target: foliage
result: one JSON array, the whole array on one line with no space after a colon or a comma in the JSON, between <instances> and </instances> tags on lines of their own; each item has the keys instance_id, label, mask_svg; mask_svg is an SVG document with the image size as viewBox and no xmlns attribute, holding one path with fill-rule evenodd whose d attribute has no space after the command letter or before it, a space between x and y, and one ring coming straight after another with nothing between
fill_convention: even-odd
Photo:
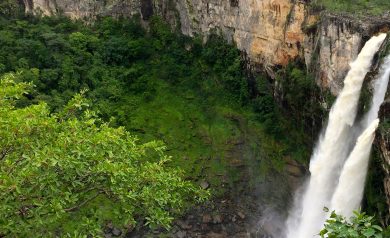
<instances>
[{"instance_id":1,"label":"foliage","mask_svg":"<svg viewBox=\"0 0 390 238\"><path fill-rule=\"evenodd\" d=\"M24 84L13 84L14 90L20 89L19 95L25 91L26 81L35 84L7 110L13 111L17 120L6 119L23 129L30 136L23 139L26 143L39 137L51 143L24 144L28 155L13 176L22 176L8 201L15 198L11 211L14 223L0 223L6 231L26 232L32 229L38 232L62 232L75 231L82 234L93 231L109 220L121 225L127 225L138 219L146 219L152 225L168 226L174 214L182 210L191 193L203 199L203 194L192 185L180 179L182 175L194 181L207 180L217 195L240 182L240 177L248 177L243 169L237 169L236 163L246 163L246 159L256 157L260 161L259 172L263 177L268 170L282 170L286 156L307 163L312 143L316 138L325 109L318 105L320 93L312 77L300 63L292 63L277 72L276 86L266 77L261 75L253 82L249 82L238 50L213 34L205 44L200 37L192 39L172 32L169 26L157 17L151 18L149 31L144 30L137 19L124 19L102 18L90 26L62 17L27 17L0 19L0 72L19 72L15 80ZM34 182L46 182L45 203L40 200L42 190L30 191ZM48 151L52 148L65 147L73 150L68 154L61 150L53 152L48 159L43 152L31 155L36 150ZM58 181L61 186L53 185L45 177L53 178L64 171L72 172ZM66 211L90 199L94 198L79 209ZM153 140L162 140L169 148L162 154L163 145ZM27 163L35 158L43 161L27 167ZM129 198L122 194L126 189L134 191ZM35 192L29 199L19 193ZM12 213L17 207L26 215ZM82 143L67 143L65 137ZM95 152L94 141L102 141ZM122 186L124 181L134 181L131 185ZM90 109L83 98L93 102ZM130 172L125 174L120 168L127 167ZM275 93L281 99L277 103L274 99ZM76 171L67 171L69 167L77 167ZM39 219L45 219L45 230L41 223ZM176 171L176 167L183 169L183 173ZM45 171L45 166L56 169ZM38 179L36 170L43 174ZM81 194L87 188L95 189ZM82 90L83 95L73 96ZM80 132L74 135L75 126ZM46 133L51 130L63 133ZM126 131L138 137L138 141ZM30 220L22 216L33 216ZM168 154L172 160L165 160ZM69 177L75 176L75 183ZM85 162L78 160L81 155Z\"/></svg>"},{"instance_id":2,"label":"foliage","mask_svg":"<svg viewBox=\"0 0 390 238\"><path fill-rule=\"evenodd\" d=\"M179 167L184 170L185 177L195 181L208 180L215 196L222 194L239 183L241 179L247 177L246 171L238 165L260 160L261 166L257 164L250 167L261 168L255 174L276 170L282 170L286 156L305 161L309 156L312 139L307 137L301 123L297 123L298 119L294 120L299 114L291 114L284 110L274 101L274 88L266 76L260 76L255 82L248 80L239 51L219 37L213 35L205 44L200 37L191 38L171 32L170 27L157 17L151 19L150 29L146 32L140 25L138 19L123 19L101 18L92 25L87 25L61 17L26 17L11 19L0 19L0 71L5 72L19 72L19 81L32 82L36 86L25 97L18 101L16 106L23 107L43 101L48 104L50 111L60 113L74 94L88 88L85 95L92 103L92 109L97 112L100 118L114 127L122 126L135 135L144 143L153 140L162 140L167 146L166 154L173 158L165 164L170 167ZM302 91L298 86L294 90Z\"/></svg>"},{"instance_id":3,"label":"foliage","mask_svg":"<svg viewBox=\"0 0 390 238\"><path fill-rule=\"evenodd\" d=\"M125 91L137 94L142 92L155 90L156 82L162 80L169 83L185 85L204 90L221 89L224 100L243 103L248 100L248 83L244 76L238 50L228 45L221 39L213 36L204 47L200 40L193 41L183 36L179 37L171 31L169 27L158 18L153 18L150 27L150 34L145 32L136 19L119 21L109 18L98 21L92 28L65 18L57 17L36 19L38 18L25 17L24 19L0 20L1 31L0 40L2 47L0 54L0 68L3 72L16 71L23 71L23 78L30 79L31 70L36 68L34 82L37 87L34 96L43 98L55 109L59 108L77 92L82 88L90 88L89 96L93 96L93 100L98 101L102 98L112 99ZM110 91L102 90L108 85L112 85Z\"/></svg>"},{"instance_id":4,"label":"foliage","mask_svg":"<svg viewBox=\"0 0 390 238\"><path fill-rule=\"evenodd\" d=\"M322 94L315 82L315 80L311 74L305 71L304 65L300 62L291 62L285 67L277 71L276 78L276 86L274 90L275 94L280 98L277 106L273 106L272 113L268 113L269 118L264 124L271 126L271 131L280 136L279 140L284 140L284 144L288 144L286 153L291 155L294 159L299 160L304 163L308 162L307 157L309 159L312 142L317 139L319 130L322 126L322 120L326 114L326 110L319 102L323 101ZM264 104L268 106L273 104L269 102ZM271 92L273 90L261 90ZM268 96L270 102L271 96ZM276 121L280 123L273 123Z\"/></svg>"},{"instance_id":5,"label":"foliage","mask_svg":"<svg viewBox=\"0 0 390 238\"><path fill-rule=\"evenodd\" d=\"M20 75L19 80L26 82L33 82L36 86L26 97L19 100L17 106L24 106L44 100L49 106L51 111L59 112L74 95L81 90L89 89L84 95L93 102L93 108L104 121L109 121L112 126L122 126L138 136L143 143L152 140L163 140L168 147L167 154L173 157L167 164L173 167L178 166L184 170L186 177L196 180L205 179L210 182L215 194L223 193L228 186L221 186L226 180L231 187L240 176L246 176L230 165L235 160L236 144L249 138L260 145L254 148L248 143L238 149L245 159L253 154L262 154L266 163L271 163L268 157L279 160L291 151L285 149L286 145L276 141L276 136L290 138L278 134L282 129L268 130L269 127L279 128L271 114L266 123L257 119L258 112L250 107L253 100L263 101L260 97L266 96L269 100L256 105L266 107L268 102L273 103L272 96L267 90L258 95L249 94L249 83L245 74L239 51L216 36L212 36L205 45L200 38L193 39L171 32L170 27L158 18L151 19L150 31L146 32L140 25L138 19L124 19L102 18L90 26L61 17L45 17L39 18L28 16L23 18L7 19L0 19L0 43L2 47L0 54L0 70L4 72L17 71ZM294 144L291 150L302 150Z\"/></svg>"},{"instance_id":6,"label":"foliage","mask_svg":"<svg viewBox=\"0 0 390 238\"><path fill-rule=\"evenodd\" d=\"M354 15L358 15L365 16L366 14L375 15L380 15L384 13L390 9L390 2L387 0L313 0L311 3L312 6L316 8L320 7L321 8L325 8L331 11L338 12L344 12L353 13Z\"/></svg>"},{"instance_id":7,"label":"foliage","mask_svg":"<svg viewBox=\"0 0 390 238\"><path fill-rule=\"evenodd\" d=\"M390 119L388 118L384 118L382 122L380 124L380 128L379 126L380 131L384 138L386 138L388 140L390 137Z\"/></svg>"},{"instance_id":8,"label":"foliage","mask_svg":"<svg viewBox=\"0 0 390 238\"><path fill-rule=\"evenodd\" d=\"M281 120L281 115L278 106L273 97L272 92L273 90L270 83L266 78L259 78L255 81L257 81L257 90L259 95L252 101L253 110L257 113L258 120L262 122L264 125L266 132L279 138L278 135L282 135L282 129L280 124L275 122Z\"/></svg>"},{"instance_id":9,"label":"foliage","mask_svg":"<svg viewBox=\"0 0 390 238\"><path fill-rule=\"evenodd\" d=\"M330 218L326 221L324 229L320 233L321 237L336 238L380 238L389 237L390 233L390 228L384 229L376 224L373 216L369 216L364 213L354 212L354 216L347 220L346 218L336 214L335 212L332 212Z\"/></svg>"},{"instance_id":10,"label":"foliage","mask_svg":"<svg viewBox=\"0 0 390 238\"><path fill-rule=\"evenodd\" d=\"M384 165L380 153L380 149L378 145L374 145L373 150L371 154L369 170L367 176L366 187L364 192L363 207L365 212L369 214L376 214L376 218L382 224L389 224L388 210L387 208L388 206L385 199L386 195L384 189L383 183L383 179L385 176L383 168Z\"/></svg>"},{"instance_id":11,"label":"foliage","mask_svg":"<svg viewBox=\"0 0 390 238\"><path fill-rule=\"evenodd\" d=\"M110 221L122 226L134 224L137 219L146 219L146 225L169 227L174 215L182 211L187 204L205 199L208 193L181 178L182 174L179 170L166 168L165 164L170 158L163 153L165 146L158 142L139 143L136 138L123 128L112 128L98 119L93 111L88 110L88 104L82 94L77 94L60 113L51 115L46 104L42 103L20 108L15 108L16 101L23 96L30 85L25 83L15 83L15 76L10 73L1 78L0 85L0 174L0 236L15 237L26 237L32 234L36 236L54 237L60 235L71 234L101 236L103 223Z\"/></svg>"},{"instance_id":12,"label":"foliage","mask_svg":"<svg viewBox=\"0 0 390 238\"><path fill-rule=\"evenodd\" d=\"M14 0L2 0L0 3L0 16L13 16L18 15L22 12L21 5L18 1Z\"/></svg>"},{"instance_id":13,"label":"foliage","mask_svg":"<svg viewBox=\"0 0 390 238\"><path fill-rule=\"evenodd\" d=\"M300 126L307 130L311 127L320 128L322 125L310 126L317 123L325 113L325 111L320 104L320 96L321 94L313 76L305 72L303 67L297 63L291 63L286 67L280 70L279 70L277 79L281 89L282 99L282 104L288 111L288 113L292 114L296 122L302 124ZM317 135L316 130L313 135Z\"/></svg>"}]
</instances>

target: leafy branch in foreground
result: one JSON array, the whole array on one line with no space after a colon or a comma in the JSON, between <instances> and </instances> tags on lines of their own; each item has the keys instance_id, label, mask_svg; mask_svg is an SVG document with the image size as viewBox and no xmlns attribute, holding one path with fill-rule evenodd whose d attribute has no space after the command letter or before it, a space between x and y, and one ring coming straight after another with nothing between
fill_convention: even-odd
<instances>
[{"instance_id":1,"label":"leafy branch in foreground","mask_svg":"<svg viewBox=\"0 0 390 238\"><path fill-rule=\"evenodd\" d=\"M0 78L0 199L0 236L13 237L43 236L47 237L62 236L71 234L101 236L104 223L110 222L122 227L133 225L137 219L143 219L151 227L158 226L169 227L174 215L182 211L188 203L201 201L208 197L207 192L182 179L180 170L167 168L163 165L169 158L163 153L164 147L161 143L154 141L144 144L137 143L137 139L122 128L112 128L98 119L93 112L88 110L88 105L81 93L76 95L63 112L52 115L45 103L19 108L15 107L16 102L27 90L30 85L15 83L15 75L8 74Z\"/></svg>"},{"instance_id":2,"label":"leafy branch in foreground","mask_svg":"<svg viewBox=\"0 0 390 238\"><path fill-rule=\"evenodd\" d=\"M332 211L330 218L326 221L325 226L321 231L319 235L323 238L325 237L332 238L382 238L389 237L390 233L390 227L386 228L383 228L375 223L375 220L373 216L369 216L364 213L354 212L354 216L348 220L344 217L333 212Z\"/></svg>"}]
</instances>

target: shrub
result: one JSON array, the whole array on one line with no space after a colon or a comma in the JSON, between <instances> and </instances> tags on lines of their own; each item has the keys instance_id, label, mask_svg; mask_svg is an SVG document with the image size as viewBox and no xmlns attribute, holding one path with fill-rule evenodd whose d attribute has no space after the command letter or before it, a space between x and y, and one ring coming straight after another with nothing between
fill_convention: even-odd
<instances>
[{"instance_id":1,"label":"shrub","mask_svg":"<svg viewBox=\"0 0 390 238\"><path fill-rule=\"evenodd\" d=\"M27 237L32 234L38 237L52 237L70 234L101 236L103 223L112 222L118 226L133 225L137 219L145 219L147 225L153 227L158 226L169 227L174 215L180 212L190 203L203 200L207 197L207 192L182 179L180 170L165 168L164 163L170 159L164 153L164 145L156 141L140 144L135 137L122 128L112 128L98 119L93 112L88 110L88 105L82 94L77 94L60 113L51 115L46 104L42 103L21 108L15 108L15 104L22 96L30 85L25 83L19 84L14 82L15 75L9 74L1 77L0 86L0 199L0 236L15 237Z\"/></svg>"}]
</instances>

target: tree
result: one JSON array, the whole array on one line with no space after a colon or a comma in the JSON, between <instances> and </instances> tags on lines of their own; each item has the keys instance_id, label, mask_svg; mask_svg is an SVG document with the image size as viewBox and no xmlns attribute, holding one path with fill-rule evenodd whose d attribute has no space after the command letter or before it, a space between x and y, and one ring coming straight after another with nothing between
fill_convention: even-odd
<instances>
[{"instance_id":1,"label":"tree","mask_svg":"<svg viewBox=\"0 0 390 238\"><path fill-rule=\"evenodd\" d=\"M86 237L87 235L100 236L105 222L111 222L118 226L134 225L137 219L144 219L149 226L162 226L168 228L174 215L182 211L189 202L201 201L207 197L207 192L182 179L180 170L167 168L163 165L170 159L163 153L164 147L161 143L154 141L144 144L138 143L136 138L122 128L113 128L98 119L93 111L88 110L88 104L81 93L76 95L60 113L51 115L46 104L42 103L18 109L15 104L32 85L15 82L17 75L8 74L0 78L0 201L0 236L15 237L27 237L32 234L38 237L71 236Z\"/></svg>"},{"instance_id":2,"label":"tree","mask_svg":"<svg viewBox=\"0 0 390 238\"><path fill-rule=\"evenodd\" d=\"M5 16L9 16L19 14L17 13L22 10L19 8L21 8L19 3L17 2L19 1L11 0L2 0L0 3L0 16L5 15Z\"/></svg>"},{"instance_id":3,"label":"tree","mask_svg":"<svg viewBox=\"0 0 390 238\"><path fill-rule=\"evenodd\" d=\"M384 229L376 224L373 216L369 216L364 213L354 212L354 216L347 220L346 218L336 214L335 212L332 212L330 218L326 221L325 226L320 233L321 237L336 238L382 238L389 237L390 233L390 228Z\"/></svg>"}]
</instances>

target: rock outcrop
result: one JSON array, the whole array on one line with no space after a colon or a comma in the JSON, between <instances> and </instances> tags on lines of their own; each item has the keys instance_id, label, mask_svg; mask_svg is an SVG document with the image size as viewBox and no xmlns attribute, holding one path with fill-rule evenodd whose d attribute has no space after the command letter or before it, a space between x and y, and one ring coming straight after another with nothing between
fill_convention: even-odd
<instances>
[{"instance_id":1,"label":"rock outcrop","mask_svg":"<svg viewBox=\"0 0 390 238\"><path fill-rule=\"evenodd\" d=\"M349 69L349 65L357 56L366 41L373 35L379 32L388 32L390 24L390 19L380 18L363 18L359 19L348 16L338 15L327 13L308 14L313 19L317 14L321 15L317 21L306 22L303 26L305 33L305 40L304 44L305 54L305 61L309 69L311 69L316 72L316 78L319 85L323 88L329 88L334 95L337 95L343 85L343 80Z\"/></svg>"},{"instance_id":2,"label":"rock outcrop","mask_svg":"<svg viewBox=\"0 0 390 238\"><path fill-rule=\"evenodd\" d=\"M143 0L108 0L104 1L96 0L23 0L25 4L26 10L28 12L40 12L45 15L51 15L59 13L64 14L72 18L83 19L92 19L98 16L106 15L117 16L129 16L141 13L141 2L146 2Z\"/></svg>"},{"instance_id":3,"label":"rock outcrop","mask_svg":"<svg viewBox=\"0 0 390 238\"><path fill-rule=\"evenodd\" d=\"M267 66L280 65L285 65L291 60L299 56L304 36L301 27L305 17L305 3L301 1L279 0L256 0L252 1L224 0L164 0L160 1L144 0L115 0L107 1L85 0L26 0L26 11L40 11L44 14L48 15L61 12L73 18L92 18L98 15L130 16L139 13L145 20L155 11L172 21L172 17L177 15L181 30L184 34L192 36L198 34L205 36L215 32L224 35L227 40L235 42L238 48L246 52L253 63L260 63Z\"/></svg>"},{"instance_id":4,"label":"rock outcrop","mask_svg":"<svg viewBox=\"0 0 390 238\"><path fill-rule=\"evenodd\" d=\"M338 94L342 87L342 81L349 69L349 64L353 59L357 57L361 47L362 37L357 31L350 27L350 23L344 19L334 19L328 15L326 17L322 17L321 20L316 23L309 23L305 26L308 28L304 43L305 49L305 61L308 67L308 68L315 69L317 82L322 88L329 88L334 95Z\"/></svg>"},{"instance_id":5,"label":"rock outcrop","mask_svg":"<svg viewBox=\"0 0 390 238\"><path fill-rule=\"evenodd\" d=\"M199 34L206 37L214 32L223 35L227 40L236 44L238 48L245 52L252 64L261 65L261 69L265 69L272 74L272 67L278 65L285 65L292 60L299 58L304 59L307 65L316 69L318 83L323 87L331 89L333 94L337 94L342 85L342 80L349 68L349 62L356 57L368 35L372 34L382 26L389 25L389 21L366 19L359 21L350 17L328 14L318 18L318 13L311 14L307 7L307 1L303 0L193 0L110 0L103 1L92 0L24 0L27 12L40 12L46 15L61 13L73 18L84 19L92 19L98 16L132 16L137 14L141 15L143 20L147 20L154 13L162 16L175 26L180 26L182 33L191 36Z\"/></svg>"},{"instance_id":6,"label":"rock outcrop","mask_svg":"<svg viewBox=\"0 0 390 238\"><path fill-rule=\"evenodd\" d=\"M292 60L299 58L304 59L309 67L314 68L317 74L318 83L324 88L329 88L333 94L337 94L342 86L342 80L349 68L349 62L356 57L368 35L373 33L381 26L385 25L382 19L376 21L371 19L359 21L350 17L327 14L320 17L318 12L312 13L308 10L307 1L303 0L187 0L108 0L104 1L92 0L24 0L27 12L40 12L47 15L61 13L73 18L84 19L92 19L98 16L131 16L139 14L143 20L148 20L152 14L158 14L165 18L175 27L180 27L181 32L190 36L199 34L206 37L214 32L223 35L227 40L236 44L238 48L245 52L253 65L261 65L255 69L265 70L272 76L274 66L287 64Z\"/></svg>"},{"instance_id":7,"label":"rock outcrop","mask_svg":"<svg viewBox=\"0 0 390 238\"><path fill-rule=\"evenodd\" d=\"M206 36L213 32L218 32L237 45L237 47L247 53L252 62L263 64L267 66L278 65L285 65L291 60L299 56L304 36L301 27L305 17L305 3L300 1L293 2L289 0L258 0L254 1L216 0L212 1L196 0L191 1L177 1L176 5L180 16L181 30L184 34L190 35L199 34Z\"/></svg>"}]
</instances>

